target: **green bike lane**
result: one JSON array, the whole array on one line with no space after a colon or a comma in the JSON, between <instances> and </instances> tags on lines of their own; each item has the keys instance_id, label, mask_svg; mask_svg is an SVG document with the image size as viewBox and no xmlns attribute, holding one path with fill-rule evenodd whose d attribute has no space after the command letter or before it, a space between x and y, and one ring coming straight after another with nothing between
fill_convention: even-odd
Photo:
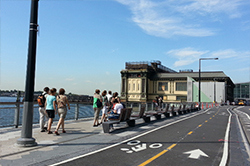
<instances>
[{"instance_id":1,"label":"green bike lane","mask_svg":"<svg viewBox=\"0 0 250 166\"><path fill-rule=\"evenodd\" d=\"M229 117L229 112L224 108L213 108L207 111L199 112L191 116L185 117L185 114L182 119L167 124L146 133L137 136L114 146L90 153L77 158L54 165L133 165L193 165L219 165L222 159L225 139L225 134L227 129Z\"/></svg>"}]
</instances>

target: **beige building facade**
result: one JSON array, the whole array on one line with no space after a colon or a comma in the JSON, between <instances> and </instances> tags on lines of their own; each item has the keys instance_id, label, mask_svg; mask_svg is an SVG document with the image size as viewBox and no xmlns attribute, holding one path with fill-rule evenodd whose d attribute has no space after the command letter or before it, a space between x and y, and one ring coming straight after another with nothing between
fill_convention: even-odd
<instances>
[{"instance_id":1,"label":"beige building facade","mask_svg":"<svg viewBox=\"0 0 250 166\"><path fill-rule=\"evenodd\" d=\"M157 97L162 97L164 102L183 102L187 101L188 89L187 78L190 77L198 82L198 72L188 71L181 72L177 72L164 66L162 66L160 61L154 61L152 62L130 62L126 63L126 69L121 71L121 100L125 102L150 102ZM234 85L230 78L226 76L223 72L206 72L202 74L202 82L209 82L213 81L220 82L226 82L228 86L227 87L228 95L227 93L227 98L233 97L233 89Z\"/></svg>"}]
</instances>

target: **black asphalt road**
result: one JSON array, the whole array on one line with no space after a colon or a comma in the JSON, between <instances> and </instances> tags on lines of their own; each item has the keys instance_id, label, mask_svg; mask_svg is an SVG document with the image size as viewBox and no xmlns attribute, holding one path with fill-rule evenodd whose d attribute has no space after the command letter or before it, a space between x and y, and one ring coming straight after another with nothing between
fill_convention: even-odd
<instances>
[{"instance_id":1,"label":"black asphalt road","mask_svg":"<svg viewBox=\"0 0 250 166\"><path fill-rule=\"evenodd\" d=\"M116 165L141 165L139 166L147 165L158 166L167 165L175 165L173 166L186 165L198 166L205 165L210 166L215 165L219 165L222 159L226 131L228 124L230 114L227 110L227 107L222 107L218 108L213 108L197 116L189 118L174 124L170 123L164 127L139 137L133 140L106 150L83 157L66 163L61 165L70 165L75 166L86 165L90 166L103 165L107 165L111 166Z\"/></svg>"}]
</instances>

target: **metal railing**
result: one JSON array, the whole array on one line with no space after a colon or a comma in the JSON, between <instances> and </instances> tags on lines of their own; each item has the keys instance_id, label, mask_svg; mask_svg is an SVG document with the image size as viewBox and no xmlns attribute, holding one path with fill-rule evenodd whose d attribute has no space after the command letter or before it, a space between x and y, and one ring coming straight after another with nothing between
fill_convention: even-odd
<instances>
[{"instance_id":1,"label":"metal railing","mask_svg":"<svg viewBox=\"0 0 250 166\"><path fill-rule=\"evenodd\" d=\"M22 125L22 119L23 103L21 102L0 102L0 127L8 127L13 126L17 128L18 128L18 126ZM92 103L88 102L70 102L70 106L71 108L67 113L66 120L76 120L86 118L90 118L94 116L94 112L92 107ZM155 103L149 102L145 103L133 102L128 102L123 104L128 108L130 107L133 108L133 112L138 112L142 108L140 107L145 107L145 111L148 112L148 111L163 110L167 107L167 104L169 104L169 110L170 112L172 108L178 109L181 105L186 105L186 108L191 108L191 107L195 108L195 103L163 103L158 106L157 107ZM38 124L40 119L39 112L39 106L35 103L34 102L33 122L34 124ZM204 108L205 108L209 105L210 108L213 104L211 103L208 104L204 103ZM57 115L54 120L56 121L60 119Z\"/></svg>"}]
</instances>

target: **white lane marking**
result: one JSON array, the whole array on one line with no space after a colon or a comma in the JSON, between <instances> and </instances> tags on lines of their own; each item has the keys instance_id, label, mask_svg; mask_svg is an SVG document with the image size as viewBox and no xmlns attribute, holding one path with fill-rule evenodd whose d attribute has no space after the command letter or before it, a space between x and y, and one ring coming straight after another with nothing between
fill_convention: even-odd
<instances>
[{"instance_id":1,"label":"white lane marking","mask_svg":"<svg viewBox=\"0 0 250 166\"><path fill-rule=\"evenodd\" d=\"M238 115L236 113L236 115L237 119L236 117L238 125L240 130L241 136L243 140L245 148L246 148L247 153L250 159L250 147L247 140L242 127L240 122L239 121Z\"/></svg>"},{"instance_id":2,"label":"white lane marking","mask_svg":"<svg viewBox=\"0 0 250 166\"><path fill-rule=\"evenodd\" d=\"M248 114L237 109L235 110L240 112L239 113L246 115L249 120L250 120L250 116Z\"/></svg>"},{"instance_id":3,"label":"white lane marking","mask_svg":"<svg viewBox=\"0 0 250 166\"><path fill-rule=\"evenodd\" d=\"M125 132L121 133L115 135L121 137L122 137L126 136L137 133L137 131L126 131L128 132Z\"/></svg>"},{"instance_id":4,"label":"white lane marking","mask_svg":"<svg viewBox=\"0 0 250 166\"><path fill-rule=\"evenodd\" d=\"M223 155L219 166L225 166L227 164L228 156L228 148L229 144L228 146L228 141L224 141ZM229 140L229 134L230 130L231 118L232 115L230 111L227 109L227 110L229 113L230 114L228 119L228 123L226 131L224 140Z\"/></svg>"},{"instance_id":5,"label":"white lane marking","mask_svg":"<svg viewBox=\"0 0 250 166\"><path fill-rule=\"evenodd\" d=\"M56 166L62 164L67 163L74 160L88 156L105 150L112 148L127 142L135 139L148 134L161 129L172 125L188 119L190 119L194 117L205 113L211 109L212 108L210 108L205 111L197 114L192 115L192 116L181 119L170 123L151 130L136 136L123 141L109 146L86 154L71 158L72 159L69 159L62 161L61 162L50 165L51 166Z\"/></svg>"},{"instance_id":6,"label":"white lane marking","mask_svg":"<svg viewBox=\"0 0 250 166\"><path fill-rule=\"evenodd\" d=\"M199 149L195 149L197 150L187 151L189 152L185 152L182 154L191 154L187 157L190 158L194 159L198 159L201 157L199 156L209 157L209 156Z\"/></svg>"}]
</instances>

